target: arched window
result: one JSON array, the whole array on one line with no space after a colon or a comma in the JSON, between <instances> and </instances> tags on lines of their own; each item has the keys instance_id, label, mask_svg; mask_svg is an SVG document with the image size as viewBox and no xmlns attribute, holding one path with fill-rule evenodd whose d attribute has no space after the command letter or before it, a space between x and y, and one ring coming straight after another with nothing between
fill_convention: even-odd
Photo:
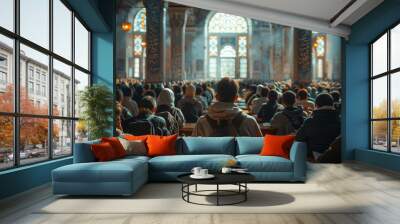
<instances>
[{"instance_id":1,"label":"arched window","mask_svg":"<svg viewBox=\"0 0 400 224\"><path fill-rule=\"evenodd\" d=\"M145 77L145 72L146 44L145 39L146 41L146 9L142 7L136 14L133 21L133 34L128 38L134 38L131 42L133 45L132 52L128 53L133 56L128 58L131 60L128 63L128 67L129 75L135 78L144 79Z\"/></svg>"},{"instance_id":2,"label":"arched window","mask_svg":"<svg viewBox=\"0 0 400 224\"><path fill-rule=\"evenodd\" d=\"M326 58L326 34L319 33L313 32L313 53L312 51L313 57L313 61L315 69L315 73L314 78L317 79L327 79L327 71L325 62Z\"/></svg>"},{"instance_id":3,"label":"arched window","mask_svg":"<svg viewBox=\"0 0 400 224\"><path fill-rule=\"evenodd\" d=\"M248 49L249 24L248 20L243 17L222 13L214 13L207 24L207 34L208 48L206 56L208 63L208 77L213 78L227 77L236 78L248 78Z\"/></svg>"}]
</instances>

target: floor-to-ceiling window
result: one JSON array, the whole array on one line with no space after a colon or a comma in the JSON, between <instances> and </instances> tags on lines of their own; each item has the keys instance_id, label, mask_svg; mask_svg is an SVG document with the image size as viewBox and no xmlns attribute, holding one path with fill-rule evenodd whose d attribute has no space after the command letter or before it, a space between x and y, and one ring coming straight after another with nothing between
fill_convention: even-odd
<instances>
[{"instance_id":1,"label":"floor-to-ceiling window","mask_svg":"<svg viewBox=\"0 0 400 224\"><path fill-rule=\"evenodd\" d=\"M90 84L90 33L87 28L69 7L61 0L0 0L0 170L71 155L74 141L85 139L85 125L78 121L80 115L79 98L79 92Z\"/></svg>"},{"instance_id":2,"label":"floor-to-ceiling window","mask_svg":"<svg viewBox=\"0 0 400 224\"><path fill-rule=\"evenodd\" d=\"M248 78L248 59L249 25L248 20L243 17L222 13L216 13L211 16L207 25L207 35L208 47L206 53L206 58L208 58L208 78L214 78L226 77L237 78Z\"/></svg>"},{"instance_id":3,"label":"floor-to-ceiling window","mask_svg":"<svg viewBox=\"0 0 400 224\"><path fill-rule=\"evenodd\" d=\"M370 70L371 102L371 148L377 150L385 151L389 152L400 153L400 67L400 24L388 30L374 41L370 44L371 62Z\"/></svg>"}]
</instances>

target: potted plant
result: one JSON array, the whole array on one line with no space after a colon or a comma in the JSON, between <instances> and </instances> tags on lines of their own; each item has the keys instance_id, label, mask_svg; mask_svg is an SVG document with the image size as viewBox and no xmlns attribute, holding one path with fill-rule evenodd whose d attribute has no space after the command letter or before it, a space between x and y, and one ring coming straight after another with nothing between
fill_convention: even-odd
<instances>
[{"instance_id":1,"label":"potted plant","mask_svg":"<svg viewBox=\"0 0 400 224\"><path fill-rule=\"evenodd\" d=\"M112 126L113 110L113 97L112 93L106 85L96 84L89 87L86 87L80 94L79 105L82 111L81 118L87 129L88 139L90 140L97 139L103 137L110 136L111 133L110 130Z\"/></svg>"}]
</instances>

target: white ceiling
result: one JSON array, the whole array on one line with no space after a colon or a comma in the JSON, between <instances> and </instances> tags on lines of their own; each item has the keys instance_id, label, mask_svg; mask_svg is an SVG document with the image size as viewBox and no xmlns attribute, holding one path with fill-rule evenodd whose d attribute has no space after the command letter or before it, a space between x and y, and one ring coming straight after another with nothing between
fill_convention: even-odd
<instances>
[{"instance_id":1,"label":"white ceiling","mask_svg":"<svg viewBox=\"0 0 400 224\"><path fill-rule=\"evenodd\" d=\"M351 6L346 9L336 20L331 22L332 18L352 0L166 0L168 1L194 7L239 15L255 19L299 28L328 33L341 36L346 37L350 34L350 26L382 2L384 0L357 0L353 2Z\"/></svg>"},{"instance_id":2,"label":"white ceiling","mask_svg":"<svg viewBox=\"0 0 400 224\"><path fill-rule=\"evenodd\" d=\"M328 20L328 21L348 3L351 1L349 0L250 0L246 1L240 0L226 0L226 2L246 3L246 4L258 7L267 8L289 13L321 19Z\"/></svg>"}]
</instances>

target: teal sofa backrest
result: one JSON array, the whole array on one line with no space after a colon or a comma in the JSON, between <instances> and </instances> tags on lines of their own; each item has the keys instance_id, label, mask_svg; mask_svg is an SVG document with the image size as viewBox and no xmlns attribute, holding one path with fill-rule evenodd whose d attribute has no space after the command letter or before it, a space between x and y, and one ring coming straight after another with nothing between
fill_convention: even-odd
<instances>
[{"instance_id":1,"label":"teal sofa backrest","mask_svg":"<svg viewBox=\"0 0 400 224\"><path fill-rule=\"evenodd\" d=\"M98 140L92 140L94 141L89 141L85 142L75 143L74 147L73 158L73 163L78 163L95 162L96 160L91 150L91 145L94 144L98 144L102 141Z\"/></svg>"},{"instance_id":2,"label":"teal sofa backrest","mask_svg":"<svg viewBox=\"0 0 400 224\"><path fill-rule=\"evenodd\" d=\"M236 137L236 155L253 154L258 154L260 153L263 146L264 137Z\"/></svg>"},{"instance_id":3,"label":"teal sofa backrest","mask_svg":"<svg viewBox=\"0 0 400 224\"><path fill-rule=\"evenodd\" d=\"M235 137L182 137L177 143L177 154L185 154L189 155L204 154L223 154L235 156Z\"/></svg>"}]
</instances>

